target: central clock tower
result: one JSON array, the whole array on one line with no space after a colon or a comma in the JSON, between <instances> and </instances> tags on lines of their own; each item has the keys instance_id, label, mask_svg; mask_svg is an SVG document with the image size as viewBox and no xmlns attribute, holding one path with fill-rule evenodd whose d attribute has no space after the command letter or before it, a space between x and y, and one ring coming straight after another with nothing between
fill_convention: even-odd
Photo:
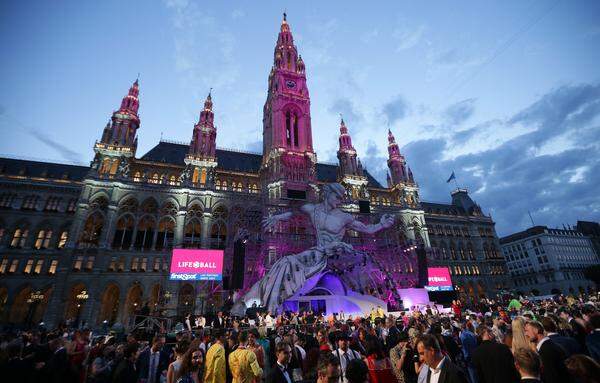
<instances>
[{"instance_id":1,"label":"central clock tower","mask_svg":"<svg viewBox=\"0 0 600 383\"><path fill-rule=\"evenodd\" d=\"M311 200L316 198L316 155L313 149L312 140L309 91L306 84L305 65L295 46L285 12L274 52L274 62L268 79L268 93L263 112L263 156L261 170L261 174L269 200L294 199L306 199Z\"/></svg>"}]
</instances>

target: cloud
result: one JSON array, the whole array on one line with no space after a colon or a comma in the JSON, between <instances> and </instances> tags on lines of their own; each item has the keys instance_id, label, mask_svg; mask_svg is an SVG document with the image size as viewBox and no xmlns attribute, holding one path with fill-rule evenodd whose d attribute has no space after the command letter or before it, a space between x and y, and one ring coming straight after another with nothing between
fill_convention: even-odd
<instances>
[{"instance_id":1,"label":"cloud","mask_svg":"<svg viewBox=\"0 0 600 383\"><path fill-rule=\"evenodd\" d=\"M388 125L392 125L397 121L403 119L407 115L409 110L409 106L406 100L402 96L398 95L392 100L384 105L382 111L387 121Z\"/></svg>"},{"instance_id":2,"label":"cloud","mask_svg":"<svg viewBox=\"0 0 600 383\"><path fill-rule=\"evenodd\" d=\"M174 29L174 45L175 49L174 58L175 68L181 76L182 83L194 89L202 89L202 93L210 87L221 89L233 86L239 77L240 67L234 56L236 41L233 34L227 29L226 24L218 21L205 9L200 7L198 3L186 0L167 0L164 4L171 13L171 22ZM242 17L241 13L233 11L232 17Z\"/></svg>"},{"instance_id":3,"label":"cloud","mask_svg":"<svg viewBox=\"0 0 600 383\"><path fill-rule=\"evenodd\" d=\"M406 50L412 48L418 44L421 40L426 29L424 25L420 25L415 29L397 29L393 31L392 36L397 42L396 49L397 51L401 51Z\"/></svg>"},{"instance_id":4,"label":"cloud","mask_svg":"<svg viewBox=\"0 0 600 383\"><path fill-rule=\"evenodd\" d=\"M451 105L445 110L444 115L448 123L452 125L456 125L460 124L465 121L473 114L475 107L474 108L475 98L469 98Z\"/></svg>"},{"instance_id":5,"label":"cloud","mask_svg":"<svg viewBox=\"0 0 600 383\"><path fill-rule=\"evenodd\" d=\"M71 162L80 163L82 162L82 155L59 142L55 140L51 137L41 130L27 129L27 133L32 137L37 140L43 143L56 152L62 157L67 160Z\"/></svg>"},{"instance_id":6,"label":"cloud","mask_svg":"<svg viewBox=\"0 0 600 383\"><path fill-rule=\"evenodd\" d=\"M381 182L386 181L387 163L387 156L379 152L378 148L375 142L371 140L367 140L367 147L365 156L360 156L361 161L364 166L373 177ZM387 184L382 183L384 187Z\"/></svg>"},{"instance_id":7,"label":"cloud","mask_svg":"<svg viewBox=\"0 0 600 383\"><path fill-rule=\"evenodd\" d=\"M368 31L362 35L361 34L360 41L366 44L370 43L374 41L379 37L379 33L378 29L375 29Z\"/></svg>"},{"instance_id":8,"label":"cloud","mask_svg":"<svg viewBox=\"0 0 600 383\"><path fill-rule=\"evenodd\" d=\"M337 115L341 114L348 125L352 126L362 120L362 116L360 112L356 109L354 103L349 98L342 97L333 101L331 105L328 109L329 112Z\"/></svg>"},{"instance_id":9,"label":"cloud","mask_svg":"<svg viewBox=\"0 0 600 383\"><path fill-rule=\"evenodd\" d=\"M575 223L578 219L589 220L600 220L600 195L597 190L600 183L600 84L565 85L551 90L527 107L504 120L491 120L443 137L413 141L401 148L421 188L421 193L425 201L449 201L450 188L445 182L450 173L455 169L459 185L468 187L472 198L483 207L484 212L491 213L496 222L499 235L506 235L526 228L531 225L527 214L530 210L537 224L560 227L563 223ZM562 145L544 153L543 148L559 140ZM457 142L471 149L456 154ZM377 153L370 153L371 158L378 157ZM477 142L481 142L484 149L478 147ZM503 131L511 131L508 136ZM587 140L580 139L583 134Z\"/></svg>"}]
</instances>

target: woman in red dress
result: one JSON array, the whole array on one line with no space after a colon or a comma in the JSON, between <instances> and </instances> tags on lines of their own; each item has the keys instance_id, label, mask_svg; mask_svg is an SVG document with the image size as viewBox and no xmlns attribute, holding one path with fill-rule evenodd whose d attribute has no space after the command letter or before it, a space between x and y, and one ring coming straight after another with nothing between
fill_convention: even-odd
<instances>
[{"instance_id":1,"label":"woman in red dress","mask_svg":"<svg viewBox=\"0 0 600 383\"><path fill-rule=\"evenodd\" d=\"M366 361L368 369L370 381L372 383L397 383L396 377L393 371L391 362L385 354L383 350L383 346L377 337L368 336L367 341L367 356Z\"/></svg>"}]
</instances>

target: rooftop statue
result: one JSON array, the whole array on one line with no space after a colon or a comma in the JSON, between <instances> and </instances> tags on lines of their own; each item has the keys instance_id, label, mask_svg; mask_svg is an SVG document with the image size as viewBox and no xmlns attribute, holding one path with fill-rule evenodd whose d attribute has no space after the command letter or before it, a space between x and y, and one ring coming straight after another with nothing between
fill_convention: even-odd
<instances>
[{"instance_id":1,"label":"rooftop statue","mask_svg":"<svg viewBox=\"0 0 600 383\"><path fill-rule=\"evenodd\" d=\"M275 313L281 304L303 286L306 280L326 270L328 265L328 259L342 257L352 264L364 262L365 254L354 250L351 245L342 241L347 228L363 233L372 234L392 226L394 222L393 216L384 214L381 218L379 223L366 225L355 219L352 215L342 211L339 207L345 195L346 190L338 182L323 186L324 201L316 204L307 203L301 206L300 212L307 215L310 219L315 230L317 242L315 246L298 254L294 254L283 257L274 263L270 270L258 281L251 288L236 304L233 309L233 313L243 313L247 307L255 303ZM287 212L263 219L263 228L268 231L275 226L278 222L288 220L293 216L295 212Z\"/></svg>"}]
</instances>

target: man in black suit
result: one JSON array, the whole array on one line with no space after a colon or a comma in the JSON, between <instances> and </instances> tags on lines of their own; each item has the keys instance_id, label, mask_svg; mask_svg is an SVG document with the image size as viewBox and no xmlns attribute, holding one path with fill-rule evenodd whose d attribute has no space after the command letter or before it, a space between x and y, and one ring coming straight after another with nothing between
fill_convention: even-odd
<instances>
[{"instance_id":1,"label":"man in black suit","mask_svg":"<svg viewBox=\"0 0 600 383\"><path fill-rule=\"evenodd\" d=\"M51 382L61 383L70 380L66 377L70 377L70 365L66 349L64 346L64 340L60 335L57 334L50 337L52 338L49 342L49 347L52 352L52 355L48 361L48 363L45 368L49 375L48 378L50 383Z\"/></svg>"},{"instance_id":2,"label":"man in black suit","mask_svg":"<svg viewBox=\"0 0 600 383\"><path fill-rule=\"evenodd\" d=\"M539 355L532 350L528 349L521 348L516 351L514 356L515 360L515 366L518 371L521 378L521 383L541 383L540 377L541 363Z\"/></svg>"},{"instance_id":3,"label":"man in black suit","mask_svg":"<svg viewBox=\"0 0 600 383\"><path fill-rule=\"evenodd\" d=\"M436 337L432 335L423 335L417 342L417 349L420 360L429 366L427 373L427 382L448 383L469 383L464 373L453 364L450 359L442 354L440 345Z\"/></svg>"},{"instance_id":4,"label":"man in black suit","mask_svg":"<svg viewBox=\"0 0 600 383\"><path fill-rule=\"evenodd\" d=\"M288 367L291 359L291 345L284 341L282 341L277 344L276 349L276 356L277 360L275 365L272 370L267 381L273 383L294 383L293 377L291 372Z\"/></svg>"},{"instance_id":5,"label":"man in black suit","mask_svg":"<svg viewBox=\"0 0 600 383\"><path fill-rule=\"evenodd\" d=\"M525 329L525 335L529 338L531 342L535 343L542 363L542 371L541 378L544 383L562 383L570 381L568 372L564 363L565 357L565 351L552 340L546 336L543 326L539 321L531 321L526 324Z\"/></svg>"},{"instance_id":6,"label":"man in black suit","mask_svg":"<svg viewBox=\"0 0 600 383\"><path fill-rule=\"evenodd\" d=\"M542 318L541 322L544 328L546 335L564 350L566 358L570 357L572 355L576 354L581 353L581 348L578 342L573 338L565 336L558 334L558 327L555 321L551 317L545 316L547 317Z\"/></svg>"},{"instance_id":7,"label":"man in black suit","mask_svg":"<svg viewBox=\"0 0 600 383\"><path fill-rule=\"evenodd\" d=\"M113 377L113 383L137 383L138 375L135 366L135 361L138 355L138 343L132 343L126 345L124 352L124 357L116 368Z\"/></svg>"},{"instance_id":8,"label":"man in black suit","mask_svg":"<svg viewBox=\"0 0 600 383\"><path fill-rule=\"evenodd\" d=\"M160 379L161 373L168 368L169 360L169 353L163 349L165 342L165 337L162 335L156 335L152 340L151 348L150 346L140 354L136 362L136 369L140 379L146 379L146 383L159 383Z\"/></svg>"},{"instance_id":9,"label":"man in black suit","mask_svg":"<svg viewBox=\"0 0 600 383\"><path fill-rule=\"evenodd\" d=\"M212 322L212 327L215 328L224 328L225 326L225 318L223 317L223 313L224 312L221 311L217 312L217 315Z\"/></svg>"},{"instance_id":10,"label":"man in black suit","mask_svg":"<svg viewBox=\"0 0 600 383\"><path fill-rule=\"evenodd\" d=\"M509 347L504 344L496 342L495 337L491 329L484 325L480 325L477 329L477 337L481 342L473 352L471 359L479 383L518 383L520 379L518 372L515 367L512 353Z\"/></svg>"}]
</instances>

